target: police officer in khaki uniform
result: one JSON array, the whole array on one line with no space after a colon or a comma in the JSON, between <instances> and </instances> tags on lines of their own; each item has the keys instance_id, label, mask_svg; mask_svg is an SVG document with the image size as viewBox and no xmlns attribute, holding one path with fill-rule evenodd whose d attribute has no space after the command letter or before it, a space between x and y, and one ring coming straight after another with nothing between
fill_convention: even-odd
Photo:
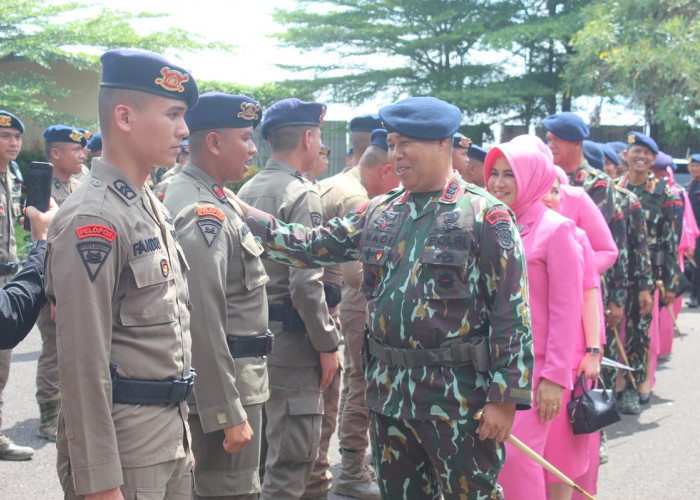
<instances>
[{"instance_id":1,"label":"police officer in khaki uniform","mask_svg":"<svg viewBox=\"0 0 700 500\"><path fill-rule=\"evenodd\" d=\"M365 151L369 146L371 142L371 132L382 127L378 114L366 114L357 116L350 120L349 124L351 141L352 159L352 166L358 165L361 158Z\"/></svg>"},{"instance_id":2,"label":"police officer in khaki uniform","mask_svg":"<svg viewBox=\"0 0 700 500\"><path fill-rule=\"evenodd\" d=\"M261 498L300 498L303 494L318 452L323 410L322 390L331 382L337 371L339 336L325 301L321 270L301 270L266 261L265 267L270 280L267 286L269 301L269 325L275 336L275 349L268 359L270 399L265 403L267 452ZM322 104L292 98L277 102L267 111L261 126L262 136L270 143L272 155L265 168L241 188L239 195L245 200L287 221L310 227L321 225L322 209L318 193L302 175L313 167L321 147L320 127L327 108Z\"/></svg>"},{"instance_id":3,"label":"police officer in khaki uniform","mask_svg":"<svg viewBox=\"0 0 700 500\"><path fill-rule=\"evenodd\" d=\"M15 221L20 213L19 203L20 191L20 186L9 164L15 160L21 148L23 134L25 129L23 124L15 115L4 110L0 110L0 285L6 284L19 269L19 262L17 258L14 230ZM0 459L13 460L25 460L31 458L35 452L32 448L15 444L9 437L0 434ZM2 393L7 382L9 374L12 350L0 350L0 429L2 421Z\"/></svg>"},{"instance_id":4,"label":"police officer in khaki uniform","mask_svg":"<svg viewBox=\"0 0 700 500\"><path fill-rule=\"evenodd\" d=\"M37 436L50 441L56 441L57 426L60 403L60 388L56 347L56 328L51 313L51 307L47 304L40 313L37 322L42 338L42 350L38 360L36 382L37 388L36 397L40 412L40 420ZM87 140L83 132L79 129L63 125L52 125L43 132L47 160L54 165L51 194L59 207L78 186L81 182L76 178L80 175L85 157L84 149L87 145Z\"/></svg>"},{"instance_id":5,"label":"police officer in khaki uniform","mask_svg":"<svg viewBox=\"0 0 700 500\"><path fill-rule=\"evenodd\" d=\"M185 119L190 131L191 161L186 163L181 173L172 178L164 203L171 213L190 267L187 277L193 309L191 316L192 358L198 374L197 385L190 403L189 425L193 436L195 498L257 499L260 490L258 469L260 460L262 405L269 397L265 356L271 351L272 335L267 332L268 314L265 284L269 281L260 258L262 250L243 221L237 206L228 201L221 188L227 183L241 181L256 150L251 137L262 116L261 106L252 98L214 92L201 95L196 107L186 112Z\"/></svg>"},{"instance_id":6,"label":"police officer in khaki uniform","mask_svg":"<svg viewBox=\"0 0 700 500\"><path fill-rule=\"evenodd\" d=\"M103 73L98 103L103 142L103 156L93 161L91 174L63 204L50 227L46 261L46 295L56 306L57 341L62 402L57 441L59 478L67 498L140 498L146 494L153 498L191 498L190 438L185 400L194 383L190 370L189 296L184 274L188 267L183 252L175 239L175 229L167 211L145 186L146 178L157 166L173 163L183 137L189 135L184 119L185 110L195 105L199 94L193 76L158 55L137 50L115 49L102 54Z\"/></svg>"}]
</instances>

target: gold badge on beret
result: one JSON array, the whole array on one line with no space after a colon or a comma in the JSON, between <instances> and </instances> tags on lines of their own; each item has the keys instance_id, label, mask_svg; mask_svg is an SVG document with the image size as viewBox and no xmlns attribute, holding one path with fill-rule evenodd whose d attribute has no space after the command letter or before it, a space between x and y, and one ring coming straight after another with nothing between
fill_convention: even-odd
<instances>
[{"instance_id":1,"label":"gold badge on beret","mask_svg":"<svg viewBox=\"0 0 700 500\"><path fill-rule=\"evenodd\" d=\"M628 143L630 144L634 144L636 141L636 136L633 134L629 134L628 137Z\"/></svg>"},{"instance_id":2,"label":"gold badge on beret","mask_svg":"<svg viewBox=\"0 0 700 500\"><path fill-rule=\"evenodd\" d=\"M6 127L10 127L11 125L11 117L6 115L0 115L0 126Z\"/></svg>"},{"instance_id":3,"label":"gold badge on beret","mask_svg":"<svg viewBox=\"0 0 700 500\"><path fill-rule=\"evenodd\" d=\"M189 74L184 74L176 70L172 70L167 67L165 67L160 70L162 77L156 78L154 81L155 84L160 86L166 90L181 93L186 90L182 84L190 80Z\"/></svg>"},{"instance_id":4,"label":"gold badge on beret","mask_svg":"<svg viewBox=\"0 0 700 500\"><path fill-rule=\"evenodd\" d=\"M78 143L82 142L83 136L83 134L77 130L74 130L70 133L69 138L74 142Z\"/></svg>"},{"instance_id":5,"label":"gold badge on beret","mask_svg":"<svg viewBox=\"0 0 700 500\"><path fill-rule=\"evenodd\" d=\"M469 148L471 145L471 139L467 137L462 137L461 139L460 137L459 145L464 148Z\"/></svg>"},{"instance_id":6,"label":"gold badge on beret","mask_svg":"<svg viewBox=\"0 0 700 500\"><path fill-rule=\"evenodd\" d=\"M319 118L319 124L323 124L324 118L327 110L326 106L323 106Z\"/></svg>"},{"instance_id":7,"label":"gold badge on beret","mask_svg":"<svg viewBox=\"0 0 700 500\"><path fill-rule=\"evenodd\" d=\"M241 107L242 111L237 114L237 116L245 120L257 120L259 117L258 113L261 109L260 105L254 103L246 102L242 102Z\"/></svg>"}]
</instances>

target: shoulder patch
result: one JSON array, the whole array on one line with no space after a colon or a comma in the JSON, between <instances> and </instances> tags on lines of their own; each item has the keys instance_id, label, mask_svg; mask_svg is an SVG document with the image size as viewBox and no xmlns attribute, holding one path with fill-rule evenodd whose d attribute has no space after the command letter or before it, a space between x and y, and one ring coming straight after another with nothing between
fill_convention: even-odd
<instances>
[{"instance_id":1,"label":"shoulder patch","mask_svg":"<svg viewBox=\"0 0 700 500\"><path fill-rule=\"evenodd\" d=\"M310 215L313 226L318 226L322 225L323 220L321 214L317 212L311 212Z\"/></svg>"},{"instance_id":2,"label":"shoulder patch","mask_svg":"<svg viewBox=\"0 0 700 500\"><path fill-rule=\"evenodd\" d=\"M624 215L623 211L619 210L614 216L614 220L618 220L624 217Z\"/></svg>"},{"instance_id":3,"label":"shoulder patch","mask_svg":"<svg viewBox=\"0 0 700 500\"><path fill-rule=\"evenodd\" d=\"M207 206L205 207L198 207L196 210L198 216L201 217L207 216L211 216L215 217L223 222L225 219L225 215L223 211L219 209L214 207Z\"/></svg>"},{"instance_id":4,"label":"shoulder patch","mask_svg":"<svg viewBox=\"0 0 700 500\"><path fill-rule=\"evenodd\" d=\"M505 221L507 222L511 220L510 216L508 212L498 207L493 207L488 210L485 219L492 225L493 225L500 221Z\"/></svg>"},{"instance_id":5,"label":"shoulder patch","mask_svg":"<svg viewBox=\"0 0 700 500\"><path fill-rule=\"evenodd\" d=\"M76 247L92 283L94 281L111 251L112 249L112 244L98 241L89 241L85 242L77 242Z\"/></svg>"},{"instance_id":6,"label":"shoulder patch","mask_svg":"<svg viewBox=\"0 0 700 500\"><path fill-rule=\"evenodd\" d=\"M111 242L115 239L117 235L116 231L108 227L100 225L87 225L76 228L76 232L79 239L82 239L90 237L96 237L104 239L109 242Z\"/></svg>"},{"instance_id":7,"label":"shoulder patch","mask_svg":"<svg viewBox=\"0 0 700 500\"><path fill-rule=\"evenodd\" d=\"M129 201L133 199L137 196L136 192L131 189L123 180L119 179L114 181L113 185L118 192L125 198Z\"/></svg>"},{"instance_id":8,"label":"shoulder patch","mask_svg":"<svg viewBox=\"0 0 700 500\"><path fill-rule=\"evenodd\" d=\"M641 203L638 201L637 201L631 205L630 210L633 211L641 208Z\"/></svg>"},{"instance_id":9,"label":"shoulder patch","mask_svg":"<svg viewBox=\"0 0 700 500\"><path fill-rule=\"evenodd\" d=\"M222 227L222 223L216 220L207 218L209 219L203 219L196 221L209 247L211 246L218 236L220 232Z\"/></svg>"},{"instance_id":10,"label":"shoulder patch","mask_svg":"<svg viewBox=\"0 0 700 500\"><path fill-rule=\"evenodd\" d=\"M514 242L511 233L511 224L503 220L499 220L494 226L497 234L497 239L498 243L503 249L507 250L511 250L514 246Z\"/></svg>"},{"instance_id":11,"label":"shoulder patch","mask_svg":"<svg viewBox=\"0 0 700 500\"><path fill-rule=\"evenodd\" d=\"M597 181L593 184L593 188L596 188L601 187L606 188L608 187L608 183L606 180L602 179Z\"/></svg>"},{"instance_id":12,"label":"shoulder patch","mask_svg":"<svg viewBox=\"0 0 700 500\"><path fill-rule=\"evenodd\" d=\"M663 208L667 208L675 205L675 201L673 200L671 200L667 202L663 205Z\"/></svg>"}]
</instances>

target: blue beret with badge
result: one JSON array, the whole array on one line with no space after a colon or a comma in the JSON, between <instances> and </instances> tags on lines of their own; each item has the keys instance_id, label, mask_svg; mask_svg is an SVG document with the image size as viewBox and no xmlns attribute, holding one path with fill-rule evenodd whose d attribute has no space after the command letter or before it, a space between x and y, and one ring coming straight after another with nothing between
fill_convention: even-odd
<instances>
[{"instance_id":1,"label":"blue beret with badge","mask_svg":"<svg viewBox=\"0 0 700 500\"><path fill-rule=\"evenodd\" d=\"M554 135L559 138L567 141L574 142L583 141L589 137L590 131L588 126L581 117L571 112L562 112L546 117L543 121L543 126Z\"/></svg>"},{"instance_id":2,"label":"blue beret with badge","mask_svg":"<svg viewBox=\"0 0 700 500\"><path fill-rule=\"evenodd\" d=\"M202 130L207 130L221 128L238 128L257 127L262 118L262 108L256 100L244 95L232 95L220 92L209 92L199 96L197 104L186 112L184 117L190 133Z\"/></svg>"},{"instance_id":3,"label":"blue beret with badge","mask_svg":"<svg viewBox=\"0 0 700 500\"><path fill-rule=\"evenodd\" d=\"M97 133L93 135L90 139L87 144L87 148L92 152L97 151L101 151L102 149L102 139L101 132L97 132Z\"/></svg>"},{"instance_id":4,"label":"blue beret with badge","mask_svg":"<svg viewBox=\"0 0 700 500\"><path fill-rule=\"evenodd\" d=\"M299 126L303 125L319 127L323 122L326 111L326 105L318 102L309 102L303 101L297 98L289 98L274 103L267 111L263 119L260 131L263 138L267 139L268 134L272 131L282 127Z\"/></svg>"},{"instance_id":5,"label":"blue beret with badge","mask_svg":"<svg viewBox=\"0 0 700 500\"><path fill-rule=\"evenodd\" d=\"M387 131L382 128L377 128L372 131L370 137L371 144L379 147L388 152L387 139Z\"/></svg>"},{"instance_id":6,"label":"blue beret with badge","mask_svg":"<svg viewBox=\"0 0 700 500\"><path fill-rule=\"evenodd\" d=\"M0 110L0 129L9 128L13 128L18 130L22 133L24 133L25 129L24 125L18 117L13 114L9 112L4 110Z\"/></svg>"},{"instance_id":7,"label":"blue beret with badge","mask_svg":"<svg viewBox=\"0 0 700 500\"><path fill-rule=\"evenodd\" d=\"M640 132L636 131L630 131L627 135L627 145L628 149L632 146L636 145L640 145L646 147L652 151L656 155L660 152L657 143L650 137Z\"/></svg>"},{"instance_id":8,"label":"blue beret with badge","mask_svg":"<svg viewBox=\"0 0 700 500\"><path fill-rule=\"evenodd\" d=\"M452 144L454 148L469 149L471 145L471 139L458 132L454 134L453 139L453 144Z\"/></svg>"},{"instance_id":9,"label":"blue beret with badge","mask_svg":"<svg viewBox=\"0 0 700 500\"><path fill-rule=\"evenodd\" d=\"M582 148L584 157L590 166L598 170L603 170L605 161L603 149L601 148L599 144L588 140L584 140Z\"/></svg>"},{"instance_id":10,"label":"blue beret with badge","mask_svg":"<svg viewBox=\"0 0 700 500\"><path fill-rule=\"evenodd\" d=\"M627 145L623 142L619 141L613 141L611 142L605 143L612 148L617 154L619 160L619 154L620 156L621 152L627 149Z\"/></svg>"},{"instance_id":11,"label":"blue beret with badge","mask_svg":"<svg viewBox=\"0 0 700 500\"><path fill-rule=\"evenodd\" d=\"M87 140L81 129L59 124L57 125L53 125L47 128L42 134L47 144L48 143L60 142L73 143L81 144L84 148L87 144Z\"/></svg>"},{"instance_id":12,"label":"blue beret with badge","mask_svg":"<svg viewBox=\"0 0 700 500\"><path fill-rule=\"evenodd\" d=\"M598 143L603 152L604 156L616 165L619 165L619 158L618 151L613 147L611 143Z\"/></svg>"},{"instance_id":13,"label":"blue beret with badge","mask_svg":"<svg viewBox=\"0 0 700 500\"><path fill-rule=\"evenodd\" d=\"M452 137L457 131L462 121L462 113L458 107L433 97L411 97L390 105L382 107L379 112L383 127L390 133L394 133L420 140L440 140Z\"/></svg>"},{"instance_id":14,"label":"blue beret with badge","mask_svg":"<svg viewBox=\"0 0 700 500\"><path fill-rule=\"evenodd\" d=\"M700 163L700 154L695 153L697 154L692 154L690 157L690 161L695 162L696 162Z\"/></svg>"},{"instance_id":15,"label":"blue beret with badge","mask_svg":"<svg viewBox=\"0 0 700 500\"><path fill-rule=\"evenodd\" d=\"M140 91L172 99L185 101L190 109L195 106L199 95L197 84L193 76L186 70L171 63L158 54L136 49L112 49L101 55L102 69L101 87L127 89Z\"/></svg>"},{"instance_id":16,"label":"blue beret with badge","mask_svg":"<svg viewBox=\"0 0 700 500\"><path fill-rule=\"evenodd\" d=\"M472 143L467 153L467 155L469 158L477 160L483 163L485 159L488 152L481 147L477 145Z\"/></svg>"},{"instance_id":17,"label":"blue beret with badge","mask_svg":"<svg viewBox=\"0 0 700 500\"><path fill-rule=\"evenodd\" d=\"M665 171L667 167L671 167L674 171L677 169L672 157L664 152L660 151L657 155L656 159L652 165L651 168L663 170Z\"/></svg>"},{"instance_id":18,"label":"blue beret with badge","mask_svg":"<svg viewBox=\"0 0 700 500\"><path fill-rule=\"evenodd\" d=\"M376 129L381 128L381 122L377 114L366 114L355 117L349 122L349 126L351 131L363 131L370 132Z\"/></svg>"}]
</instances>

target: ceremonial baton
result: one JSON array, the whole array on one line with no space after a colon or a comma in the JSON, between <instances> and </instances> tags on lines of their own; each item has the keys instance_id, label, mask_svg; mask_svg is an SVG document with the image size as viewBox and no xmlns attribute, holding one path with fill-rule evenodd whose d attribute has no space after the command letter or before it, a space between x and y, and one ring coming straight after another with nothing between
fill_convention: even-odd
<instances>
[{"instance_id":1,"label":"ceremonial baton","mask_svg":"<svg viewBox=\"0 0 700 500\"><path fill-rule=\"evenodd\" d=\"M676 319L675 314L669 304L665 304L665 305L672 320L674 325L674 330L678 333L678 337L682 340L684 340ZM660 291L662 295L665 295L665 289L662 280L656 280L656 284ZM661 297L658 298L661 300Z\"/></svg>"},{"instance_id":2,"label":"ceremonial baton","mask_svg":"<svg viewBox=\"0 0 700 500\"><path fill-rule=\"evenodd\" d=\"M624 364L606 357L603 357L601 361L601 366L606 366L614 368L618 368L624 370L632 371L636 371L636 369Z\"/></svg>"},{"instance_id":3,"label":"ceremonial baton","mask_svg":"<svg viewBox=\"0 0 700 500\"><path fill-rule=\"evenodd\" d=\"M507 439L507 441L559 479L564 483L580 493L590 500L595 500L595 498L560 471L538 454L517 438L511 434ZM477 420L482 420L483 414L483 409L479 409L476 413L474 417Z\"/></svg>"},{"instance_id":4,"label":"ceremonial baton","mask_svg":"<svg viewBox=\"0 0 700 500\"><path fill-rule=\"evenodd\" d=\"M619 335L618 328L613 326L613 330L617 344L618 344L619 350L625 364L629 366L630 364L623 344ZM637 387L633 375L631 371L627 371L628 377L632 384L635 391Z\"/></svg>"}]
</instances>

